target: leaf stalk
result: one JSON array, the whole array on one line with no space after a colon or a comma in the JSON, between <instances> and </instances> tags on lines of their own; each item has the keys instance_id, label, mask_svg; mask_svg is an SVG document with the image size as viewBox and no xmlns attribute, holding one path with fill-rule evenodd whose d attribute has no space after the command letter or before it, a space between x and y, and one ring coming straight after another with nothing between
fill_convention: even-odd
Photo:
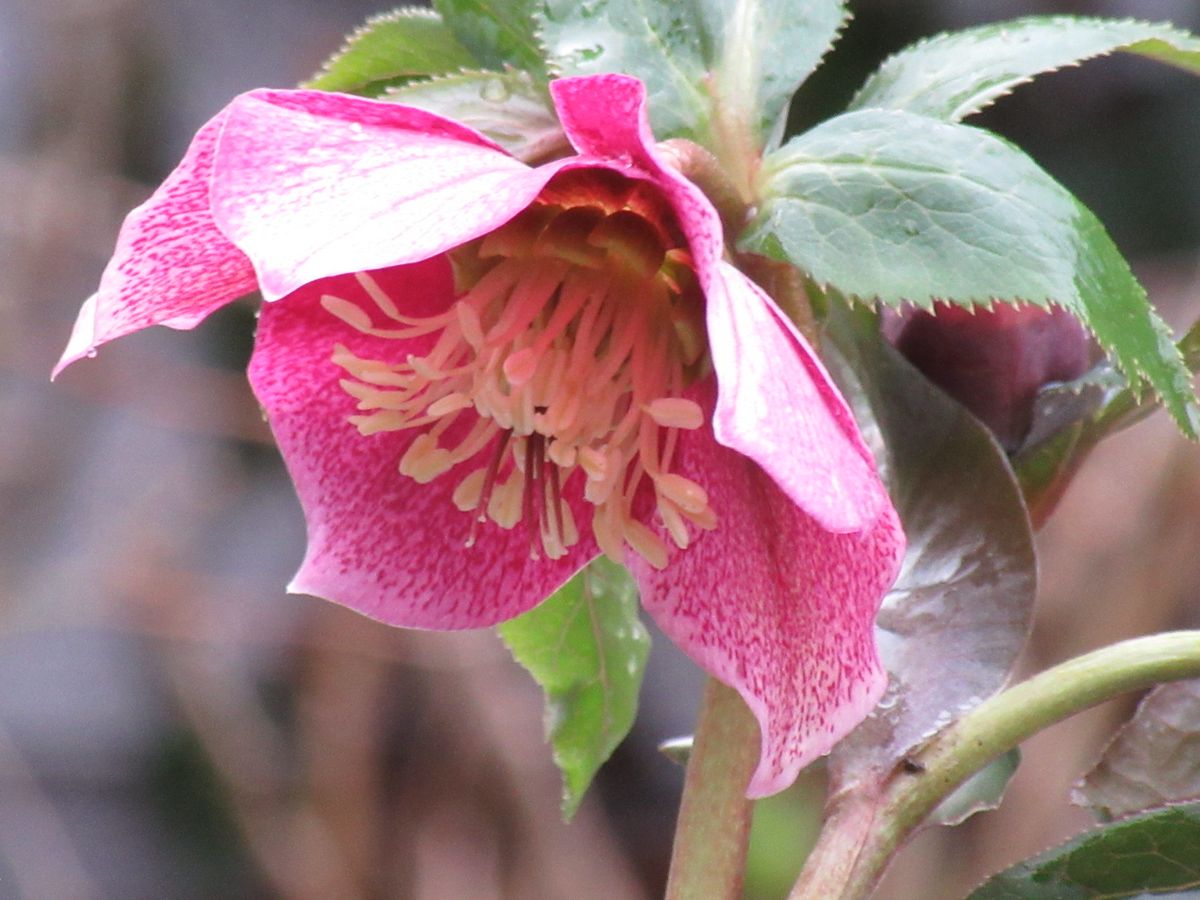
<instances>
[{"instance_id":1,"label":"leaf stalk","mask_svg":"<svg viewBox=\"0 0 1200 900\"><path fill-rule=\"evenodd\" d=\"M1076 713L1123 693L1147 688L1157 683L1200 677L1200 631L1178 631L1134 639L1111 645L1052 667L986 700L911 754L887 776L874 797L865 797L860 790L833 800L823 832L790 896L790 900L856 900L870 895L895 852L921 826L936 806L970 775L1037 732Z\"/></svg>"}]
</instances>

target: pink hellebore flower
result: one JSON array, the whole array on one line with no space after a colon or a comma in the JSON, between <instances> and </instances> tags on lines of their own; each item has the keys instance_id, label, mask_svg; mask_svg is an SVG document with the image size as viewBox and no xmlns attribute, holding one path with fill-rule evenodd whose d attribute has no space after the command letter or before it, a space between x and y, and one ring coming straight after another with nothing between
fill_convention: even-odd
<instances>
[{"instance_id":1,"label":"pink hellebore flower","mask_svg":"<svg viewBox=\"0 0 1200 900\"><path fill-rule=\"evenodd\" d=\"M599 551L627 563L639 582L646 610L701 667L742 692L765 736L750 795L775 793L866 715L885 685L872 634L875 614L904 548L899 523L848 409L813 352L768 296L725 259L721 223L709 200L656 150L646 119L644 88L635 78L607 75L555 81L550 92L575 154L531 169L473 130L429 112L357 97L311 91L259 90L239 96L199 131L183 161L151 198L128 216L98 292L85 303L59 369L114 338L156 323L190 329L212 311L257 288L266 299L249 373L298 491L308 524L308 551L290 589L328 598L393 625L438 629L485 627L531 609Z\"/></svg>"}]
</instances>

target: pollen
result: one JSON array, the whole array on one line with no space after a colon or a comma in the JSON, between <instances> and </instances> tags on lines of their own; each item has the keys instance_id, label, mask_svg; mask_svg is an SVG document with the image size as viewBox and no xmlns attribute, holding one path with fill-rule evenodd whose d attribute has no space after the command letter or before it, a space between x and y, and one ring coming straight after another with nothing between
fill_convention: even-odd
<instances>
[{"instance_id":1,"label":"pollen","mask_svg":"<svg viewBox=\"0 0 1200 900\"><path fill-rule=\"evenodd\" d=\"M366 360L339 343L332 359L346 374L341 387L356 400L358 413L349 419L363 435L410 429L418 432L397 464L401 475L423 484L444 476L457 479L451 502L467 515L463 541L471 547L486 527L525 528L532 558L560 558L581 539L575 513L591 507L591 531L602 552L620 562L627 547L659 569L667 564L670 543L684 550L699 531L717 527L705 488L673 470L680 433L704 426L704 410L683 394L708 367L702 301L689 255L668 210L647 185L614 176L581 171L558 178L527 211L486 237L452 252L460 294L443 314L427 317L403 316L404 297L389 297L368 273L357 274L363 301L327 295L321 301L326 312L360 334L397 341L394 355Z\"/></svg>"}]
</instances>

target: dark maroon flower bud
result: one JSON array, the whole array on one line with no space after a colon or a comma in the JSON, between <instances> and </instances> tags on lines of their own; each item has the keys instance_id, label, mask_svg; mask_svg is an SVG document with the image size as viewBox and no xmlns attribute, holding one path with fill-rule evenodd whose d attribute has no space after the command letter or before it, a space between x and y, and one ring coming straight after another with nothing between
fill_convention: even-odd
<instances>
[{"instance_id":1,"label":"dark maroon flower bud","mask_svg":"<svg viewBox=\"0 0 1200 900\"><path fill-rule=\"evenodd\" d=\"M940 303L935 305L935 314L917 310L901 323L894 343L911 363L987 425L1009 453L1018 449L1029 431L1036 392L1046 383L1076 378L1090 365L1090 340L1079 322L1063 309L1046 310L1038 307L998 304L991 310L971 310Z\"/></svg>"}]
</instances>

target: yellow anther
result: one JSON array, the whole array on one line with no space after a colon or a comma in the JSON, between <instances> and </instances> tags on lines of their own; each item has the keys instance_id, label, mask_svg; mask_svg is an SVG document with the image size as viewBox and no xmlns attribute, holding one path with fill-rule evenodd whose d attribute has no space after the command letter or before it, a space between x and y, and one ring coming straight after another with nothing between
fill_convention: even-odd
<instances>
[{"instance_id":1,"label":"yellow anther","mask_svg":"<svg viewBox=\"0 0 1200 900\"><path fill-rule=\"evenodd\" d=\"M703 412L698 404L685 398L665 397L656 399L644 407L647 414L658 424L664 427L691 430L700 428L704 423Z\"/></svg>"},{"instance_id":2,"label":"yellow anther","mask_svg":"<svg viewBox=\"0 0 1200 900\"><path fill-rule=\"evenodd\" d=\"M700 514L707 508L708 504L707 494L702 487L691 480L677 474L663 474L655 479L655 485L659 492L676 504L682 511L693 514Z\"/></svg>"}]
</instances>

